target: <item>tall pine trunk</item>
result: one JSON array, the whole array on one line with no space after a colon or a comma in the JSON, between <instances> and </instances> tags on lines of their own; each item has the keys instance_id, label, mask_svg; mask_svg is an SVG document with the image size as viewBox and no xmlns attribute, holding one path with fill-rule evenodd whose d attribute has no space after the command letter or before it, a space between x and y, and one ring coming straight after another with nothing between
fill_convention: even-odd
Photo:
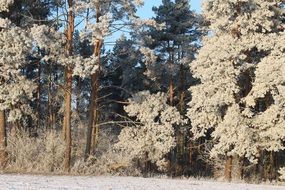
<instances>
[{"instance_id":1,"label":"tall pine trunk","mask_svg":"<svg viewBox=\"0 0 285 190\"><path fill-rule=\"evenodd\" d=\"M244 170L245 158L246 157L242 156L238 158L239 160L238 159L239 163L238 174L239 179L241 179L241 181L244 177Z\"/></svg>"},{"instance_id":2,"label":"tall pine trunk","mask_svg":"<svg viewBox=\"0 0 285 190\"><path fill-rule=\"evenodd\" d=\"M276 156L275 152L271 151L270 154L270 158L269 162L270 166L270 173L269 180L271 181L276 179L276 159L275 161Z\"/></svg>"},{"instance_id":3,"label":"tall pine trunk","mask_svg":"<svg viewBox=\"0 0 285 190\"><path fill-rule=\"evenodd\" d=\"M173 77L171 73L169 80L170 81L169 88L169 102L172 107L174 104L174 86Z\"/></svg>"},{"instance_id":4,"label":"tall pine trunk","mask_svg":"<svg viewBox=\"0 0 285 190\"><path fill-rule=\"evenodd\" d=\"M228 156L226 159L225 170L224 174L225 178L227 181L231 181L232 177L232 172L233 162L233 158L232 156Z\"/></svg>"},{"instance_id":5,"label":"tall pine trunk","mask_svg":"<svg viewBox=\"0 0 285 190\"><path fill-rule=\"evenodd\" d=\"M46 129L51 129L52 127L52 86L51 88L52 82L52 76L51 71L52 73L51 63L49 63L48 68L48 93L47 91L48 97L48 102L47 115L48 115L46 119L46 125L47 123Z\"/></svg>"},{"instance_id":6,"label":"tall pine trunk","mask_svg":"<svg viewBox=\"0 0 285 190\"><path fill-rule=\"evenodd\" d=\"M180 73L179 90L179 110L180 114L184 115L185 109L184 110L185 101L184 103L185 95L185 75L184 68L182 64L180 64L180 68L179 75ZM187 135L184 132L183 127L183 125L181 129L178 133L178 134L177 138L182 140L177 142L181 142L177 145L179 146L181 151L180 152L180 158L182 158L182 163L185 164L186 164L187 160L186 159L187 156L185 155L186 151L185 151L187 147L185 145ZM178 59L181 60L181 56L179 52L178 55ZM190 157L190 154L189 155Z\"/></svg>"},{"instance_id":7,"label":"tall pine trunk","mask_svg":"<svg viewBox=\"0 0 285 190\"><path fill-rule=\"evenodd\" d=\"M93 152L97 144L98 140L99 127L98 124L98 106L99 86L100 65L100 54L102 43L102 41L98 39L95 45L94 46L94 52L93 52L96 57L98 57L98 62L97 60L98 67L97 71L91 76L91 93L90 98L89 115L89 119L86 138L85 157L85 159ZM96 7L96 16L97 24L99 21L100 13L100 9L98 4Z\"/></svg>"},{"instance_id":8,"label":"tall pine trunk","mask_svg":"<svg viewBox=\"0 0 285 190\"><path fill-rule=\"evenodd\" d=\"M6 150L7 143L6 136L6 130L5 115L5 111L0 111L0 167L3 167L5 164L7 155Z\"/></svg>"},{"instance_id":9,"label":"tall pine trunk","mask_svg":"<svg viewBox=\"0 0 285 190\"><path fill-rule=\"evenodd\" d=\"M179 110L181 114L184 114L185 108L185 74L183 65L181 63L180 68L180 86L179 90L180 88L179 97Z\"/></svg>"},{"instance_id":10,"label":"tall pine trunk","mask_svg":"<svg viewBox=\"0 0 285 190\"><path fill-rule=\"evenodd\" d=\"M91 76L91 91L90 100L89 117L89 121L87 131L87 135L85 151L85 160L91 153L91 149L93 133L94 128L96 128L96 122L97 124L96 118L97 120L97 85L97 72Z\"/></svg>"},{"instance_id":11,"label":"tall pine trunk","mask_svg":"<svg viewBox=\"0 0 285 190\"><path fill-rule=\"evenodd\" d=\"M66 87L67 89L65 93L65 123L64 121L65 127L65 137L66 145L64 161L64 167L65 171L69 171L70 167L71 153L71 146L72 142L71 135L71 98L72 80L72 70L68 68L67 68L65 72L66 72Z\"/></svg>"},{"instance_id":12,"label":"tall pine trunk","mask_svg":"<svg viewBox=\"0 0 285 190\"><path fill-rule=\"evenodd\" d=\"M37 83L38 81L37 96L37 129L39 129L41 124L41 70L42 70L41 66L41 62L39 60L38 65L38 79ZM36 133L36 128L35 131Z\"/></svg>"},{"instance_id":13,"label":"tall pine trunk","mask_svg":"<svg viewBox=\"0 0 285 190\"><path fill-rule=\"evenodd\" d=\"M71 68L67 66L65 70L66 83L65 98L65 106L64 119L64 123L63 130L66 143L66 146L64 160L64 169L69 172L70 168L71 152L72 141L71 136L71 108L72 88L72 70ZM66 49L66 55L68 56L72 55L73 47L72 49L73 43L74 23L74 14L72 10L73 2L72 0L68 0L68 5L69 9L68 16L67 40Z\"/></svg>"}]
</instances>

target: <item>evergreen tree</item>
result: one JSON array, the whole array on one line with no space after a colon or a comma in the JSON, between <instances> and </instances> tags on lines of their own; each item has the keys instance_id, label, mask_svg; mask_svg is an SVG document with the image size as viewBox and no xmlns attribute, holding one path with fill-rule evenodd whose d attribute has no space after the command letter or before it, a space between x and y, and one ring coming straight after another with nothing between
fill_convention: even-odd
<instances>
[{"instance_id":1,"label":"evergreen tree","mask_svg":"<svg viewBox=\"0 0 285 190\"><path fill-rule=\"evenodd\" d=\"M31 51L32 43L31 37L28 32L18 27L13 25L10 20L1 16L0 19L0 88L0 155L0 164L2 167L6 160L6 129L6 123L9 122L15 123L17 127L20 127L20 122L23 115L28 114L32 115L32 111L29 106L28 102L33 96L33 92L35 89L33 82L27 79L21 72L21 68L27 64L26 58ZM0 11L1 13L9 11L9 7L14 2L10 1L0 1Z\"/></svg>"},{"instance_id":2,"label":"evergreen tree","mask_svg":"<svg viewBox=\"0 0 285 190\"><path fill-rule=\"evenodd\" d=\"M190 62L194 59L194 55L197 49L200 33L198 28L198 20L194 12L190 10L189 0L177 0L174 2L170 0L163 0L161 5L158 7L154 7L153 10L156 15L154 19L156 23L164 25L164 27L160 30L152 26L143 36L144 45L154 51L157 59L155 64L159 65L154 72L155 77L161 84L161 90L168 91L170 104L174 104L174 101L175 91L179 85L188 86L191 81L187 80L190 72L184 73L188 67L186 63ZM184 76L184 81L180 81L183 74Z\"/></svg>"},{"instance_id":3,"label":"evergreen tree","mask_svg":"<svg viewBox=\"0 0 285 190\"><path fill-rule=\"evenodd\" d=\"M145 46L153 51L156 58L153 63L146 64L146 75L153 78L158 87L157 90L165 92L168 92L168 99L169 105L176 106L182 115L186 113L186 104L190 98L190 94L187 90L194 81L190 72L188 63L192 62L199 46L199 41L201 34L201 28L199 28L199 20L197 14L190 10L190 4L188 0L177 0L173 1L169 0L163 0L161 5L158 7L152 7L155 14L154 21L164 27L160 28L152 27L141 36ZM177 142L178 140L177 147L171 153L171 170L178 174L190 169L183 169L182 165L191 163L192 158L188 156L192 145L190 141L189 134L187 134L188 128L185 124L184 126L177 126L175 132Z\"/></svg>"},{"instance_id":4,"label":"evergreen tree","mask_svg":"<svg viewBox=\"0 0 285 190\"><path fill-rule=\"evenodd\" d=\"M165 157L176 145L174 129L174 124L183 124L185 122L177 109L167 104L167 95L164 93L160 93L152 94L148 91L142 91L133 95L133 97L129 99L129 105L125 106L124 108L128 115L136 118L135 122L131 123L131 126L123 128L119 136L119 141L116 145L117 149L124 151L129 155L130 160L136 159L143 160L145 167L148 162L154 163L158 168L158 169L163 171L168 169L169 161ZM148 168L144 168L148 173Z\"/></svg>"},{"instance_id":5,"label":"evergreen tree","mask_svg":"<svg viewBox=\"0 0 285 190\"><path fill-rule=\"evenodd\" d=\"M284 130L281 126L284 121L283 112L281 108L283 104L282 84L284 80L282 73L284 65L281 63L284 58L282 54L285 45L281 42L284 37L284 1L257 0L247 1L232 0L220 1L209 0L205 2L203 10L205 19L210 22L210 34L203 39L203 46L194 62L190 64L191 69L196 77L200 80L200 84L190 88L193 98L189 105L188 115L191 119L192 125L192 131L196 139L210 134L214 141L214 146L211 152L211 157L227 157L225 169L225 177L231 180L232 166L232 159L237 156L241 158L245 157L254 163L259 156L261 151L265 150L272 151L278 151L283 149L283 134L279 132Z\"/></svg>"}]
</instances>

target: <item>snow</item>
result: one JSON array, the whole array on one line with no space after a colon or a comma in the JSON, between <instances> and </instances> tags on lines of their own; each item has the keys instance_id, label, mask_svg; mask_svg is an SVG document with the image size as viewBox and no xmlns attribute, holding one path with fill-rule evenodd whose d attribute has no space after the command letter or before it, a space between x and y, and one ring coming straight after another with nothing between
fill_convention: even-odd
<instances>
[{"instance_id":1,"label":"snow","mask_svg":"<svg viewBox=\"0 0 285 190\"><path fill-rule=\"evenodd\" d=\"M255 185L245 184L216 182L180 179L165 179L147 178L125 177L92 177L86 176L82 177L76 176L45 176L23 175L0 175L0 189L3 190L90 190L88 189L97 190L176 190L174 189L183 190L251 190L285 190L285 187L280 186L260 185Z\"/></svg>"}]
</instances>

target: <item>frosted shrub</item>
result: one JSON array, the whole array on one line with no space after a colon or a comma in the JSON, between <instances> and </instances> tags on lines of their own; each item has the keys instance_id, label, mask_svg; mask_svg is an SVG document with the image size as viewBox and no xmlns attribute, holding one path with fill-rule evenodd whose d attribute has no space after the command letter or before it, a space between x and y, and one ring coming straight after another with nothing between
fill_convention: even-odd
<instances>
[{"instance_id":1,"label":"frosted shrub","mask_svg":"<svg viewBox=\"0 0 285 190\"><path fill-rule=\"evenodd\" d=\"M130 104L124 108L130 117L136 117L136 121L133 126L129 126L124 128L121 132L119 136L119 142L114 146L118 149L126 152L130 159L134 159L137 158L146 161L150 161L156 164L159 168L159 169L163 170L167 162L164 160L164 156L172 150L176 145L174 133L174 128L175 124L179 124L185 122L176 108L172 107L167 104L167 95L163 93L152 94L148 91L143 91L134 95L133 98L129 99Z\"/></svg>"},{"instance_id":2,"label":"frosted shrub","mask_svg":"<svg viewBox=\"0 0 285 190\"><path fill-rule=\"evenodd\" d=\"M82 159L77 160L74 164L71 170L72 174L97 175L104 175L108 174L113 175L134 176L138 176L141 175L141 172L135 168L133 166L132 162L127 154L123 152L119 152L114 150L110 150L106 152L99 156L91 156L85 161Z\"/></svg>"},{"instance_id":3,"label":"frosted shrub","mask_svg":"<svg viewBox=\"0 0 285 190\"><path fill-rule=\"evenodd\" d=\"M39 137L35 138L34 137L30 137L28 133L22 131L15 134L8 135L8 145L7 150L9 157L7 169L9 171L32 172L46 173L47 172L60 172L62 168L63 159L64 151L64 146L65 148L64 142L61 138L60 135L55 132L48 132Z\"/></svg>"},{"instance_id":4,"label":"frosted shrub","mask_svg":"<svg viewBox=\"0 0 285 190\"><path fill-rule=\"evenodd\" d=\"M117 175L140 175L140 173L132 164L132 160L130 160L128 155L124 152L116 151L113 147L117 137L112 131L113 126L111 126L106 128L102 128L99 132L99 136L98 143L96 147L96 152L85 161L82 159L77 159L70 171L75 174L81 174L88 175L92 174L99 175L104 175L108 174ZM85 145L85 138L83 143L78 141L77 148L80 144ZM83 158L83 152L82 155L77 157Z\"/></svg>"},{"instance_id":5,"label":"frosted shrub","mask_svg":"<svg viewBox=\"0 0 285 190\"><path fill-rule=\"evenodd\" d=\"M0 0L0 12L3 11L7 11L10 4L11 4L15 1L11 0Z\"/></svg>"},{"instance_id":6,"label":"frosted shrub","mask_svg":"<svg viewBox=\"0 0 285 190\"><path fill-rule=\"evenodd\" d=\"M283 167L279 169L278 173L280 174L279 179L281 180L285 180L285 167Z\"/></svg>"}]
</instances>

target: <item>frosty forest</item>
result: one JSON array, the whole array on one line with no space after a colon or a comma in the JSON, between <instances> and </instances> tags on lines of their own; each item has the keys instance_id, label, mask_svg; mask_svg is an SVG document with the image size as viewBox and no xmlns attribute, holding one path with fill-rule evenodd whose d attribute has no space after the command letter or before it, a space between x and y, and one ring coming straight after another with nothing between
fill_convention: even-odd
<instances>
[{"instance_id":1,"label":"frosty forest","mask_svg":"<svg viewBox=\"0 0 285 190\"><path fill-rule=\"evenodd\" d=\"M0 0L0 172L8 173L95 175L149 176L162 175L173 177L202 177L228 180L242 180L253 182L285 180L285 4L285 0L204 0L201 15L192 10L188 0L162 0L162 4L153 8L154 15L153 19L143 19L137 16L137 9L144 5L142 0ZM110 36L118 32L122 35L115 41L110 41Z\"/></svg>"}]
</instances>

